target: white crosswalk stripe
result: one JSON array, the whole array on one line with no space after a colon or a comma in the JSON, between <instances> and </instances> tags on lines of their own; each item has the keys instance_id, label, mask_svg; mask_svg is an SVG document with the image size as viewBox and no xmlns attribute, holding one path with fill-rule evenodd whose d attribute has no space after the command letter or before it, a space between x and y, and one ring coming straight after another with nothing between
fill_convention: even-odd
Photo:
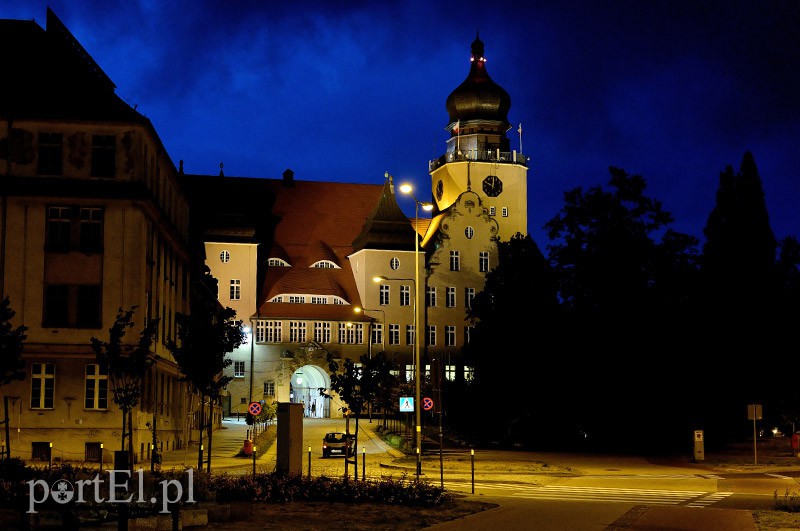
<instances>
[{"instance_id":1,"label":"white crosswalk stripe","mask_svg":"<svg viewBox=\"0 0 800 531\"><path fill-rule=\"evenodd\" d=\"M569 486L561 485L551 485L512 494L512 496L533 499L572 500L629 503L635 503L645 505L678 505L708 494L701 491L680 491L641 489L590 487Z\"/></svg>"},{"instance_id":2,"label":"white crosswalk stripe","mask_svg":"<svg viewBox=\"0 0 800 531\"><path fill-rule=\"evenodd\" d=\"M733 494L733 492L716 492L703 497L698 500L695 500L687 504L688 507L706 507L723 499Z\"/></svg>"}]
</instances>

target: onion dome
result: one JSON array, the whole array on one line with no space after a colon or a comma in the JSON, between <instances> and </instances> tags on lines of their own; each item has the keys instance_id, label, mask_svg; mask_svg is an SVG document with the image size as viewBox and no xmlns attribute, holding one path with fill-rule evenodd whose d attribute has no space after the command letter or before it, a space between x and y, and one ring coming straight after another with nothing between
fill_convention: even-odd
<instances>
[{"instance_id":1,"label":"onion dome","mask_svg":"<svg viewBox=\"0 0 800 531\"><path fill-rule=\"evenodd\" d=\"M484 44L477 35L471 46L471 66L469 74L465 81L454 90L448 97L446 101L446 107L452 124L459 120L463 122L474 120L485 120L501 122L508 125L507 115L511 105L511 99L507 92L490 78L486 70L484 51Z\"/></svg>"}]
</instances>

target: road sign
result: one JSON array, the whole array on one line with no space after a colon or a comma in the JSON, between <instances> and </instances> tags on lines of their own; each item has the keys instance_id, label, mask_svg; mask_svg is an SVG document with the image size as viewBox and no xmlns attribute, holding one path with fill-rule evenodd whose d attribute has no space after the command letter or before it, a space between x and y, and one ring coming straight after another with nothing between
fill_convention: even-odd
<instances>
[{"instance_id":1,"label":"road sign","mask_svg":"<svg viewBox=\"0 0 800 531\"><path fill-rule=\"evenodd\" d=\"M424 397L422 401L424 410L429 411L433 408L434 404L433 400L429 397Z\"/></svg>"},{"instance_id":2,"label":"road sign","mask_svg":"<svg viewBox=\"0 0 800 531\"><path fill-rule=\"evenodd\" d=\"M259 415L262 411L262 407L260 403L256 402L251 402L248 407L248 412L254 416L255 416Z\"/></svg>"},{"instance_id":3,"label":"road sign","mask_svg":"<svg viewBox=\"0 0 800 531\"><path fill-rule=\"evenodd\" d=\"M400 397L400 412L414 412L414 397Z\"/></svg>"},{"instance_id":4,"label":"road sign","mask_svg":"<svg viewBox=\"0 0 800 531\"><path fill-rule=\"evenodd\" d=\"M762 411L762 404L749 404L748 407L748 420L762 420L763 416Z\"/></svg>"}]
</instances>

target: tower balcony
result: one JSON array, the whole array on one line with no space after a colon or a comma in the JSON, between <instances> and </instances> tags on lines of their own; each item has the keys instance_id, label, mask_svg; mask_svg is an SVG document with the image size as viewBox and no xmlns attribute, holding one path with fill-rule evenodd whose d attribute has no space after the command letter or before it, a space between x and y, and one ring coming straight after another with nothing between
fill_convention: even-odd
<instances>
[{"instance_id":1,"label":"tower balcony","mask_svg":"<svg viewBox=\"0 0 800 531\"><path fill-rule=\"evenodd\" d=\"M473 161L480 162L490 162L502 164L510 164L528 166L529 157L515 150L507 152L496 150L490 150L470 149L457 152L451 151L437 158L429 161L429 173L448 163L455 162Z\"/></svg>"}]
</instances>

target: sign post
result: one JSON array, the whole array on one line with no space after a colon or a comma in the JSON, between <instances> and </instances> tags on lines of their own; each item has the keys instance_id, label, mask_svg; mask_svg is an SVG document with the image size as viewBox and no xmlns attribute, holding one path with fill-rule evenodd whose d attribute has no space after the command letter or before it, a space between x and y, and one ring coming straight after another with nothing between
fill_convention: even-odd
<instances>
[{"instance_id":1,"label":"sign post","mask_svg":"<svg viewBox=\"0 0 800 531\"><path fill-rule=\"evenodd\" d=\"M753 420L753 433L754 439L753 443L754 449L754 465L758 466L757 465L757 435L756 420L762 420L763 416L762 411L762 404L749 404L748 407L748 420Z\"/></svg>"}]
</instances>

